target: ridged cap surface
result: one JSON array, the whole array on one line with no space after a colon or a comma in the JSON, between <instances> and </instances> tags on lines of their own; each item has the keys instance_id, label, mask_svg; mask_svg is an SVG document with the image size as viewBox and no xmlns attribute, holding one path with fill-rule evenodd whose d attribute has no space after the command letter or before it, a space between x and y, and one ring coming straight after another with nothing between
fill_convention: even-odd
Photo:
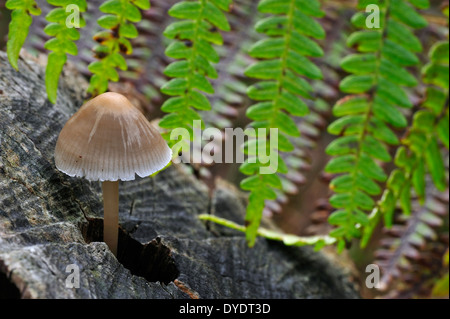
<instances>
[{"instance_id":1,"label":"ridged cap surface","mask_svg":"<svg viewBox=\"0 0 450 319\"><path fill-rule=\"evenodd\" d=\"M171 160L172 152L156 128L152 126L142 113L133 106L126 97L117 93L109 92L100 95L86 103L70 118L61 131L56 144L55 153L55 164L58 169L68 175L82 177L92 181L98 180L102 181L135 180L135 174L141 177L146 177L165 167Z\"/></svg>"}]
</instances>

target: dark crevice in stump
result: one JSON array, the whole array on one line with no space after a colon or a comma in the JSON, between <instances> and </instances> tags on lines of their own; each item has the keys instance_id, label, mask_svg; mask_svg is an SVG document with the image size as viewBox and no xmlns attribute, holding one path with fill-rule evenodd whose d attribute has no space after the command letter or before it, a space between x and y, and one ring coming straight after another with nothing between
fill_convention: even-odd
<instances>
[{"instance_id":1,"label":"dark crevice in stump","mask_svg":"<svg viewBox=\"0 0 450 319\"><path fill-rule=\"evenodd\" d=\"M162 243L160 237L157 237L146 244L142 244L130 236L126 231L119 227L119 236L117 260L134 275L142 277L151 282L160 282L166 285L175 280L179 275L179 271L176 266L171 254L171 250ZM103 241L103 219L97 218L89 218L87 224L82 225L81 229L84 239L87 243Z\"/></svg>"},{"instance_id":2,"label":"dark crevice in stump","mask_svg":"<svg viewBox=\"0 0 450 319\"><path fill-rule=\"evenodd\" d=\"M11 282L6 273L3 272L3 270L4 266L2 261L0 259L0 299L20 299L21 295L20 290Z\"/></svg>"}]
</instances>

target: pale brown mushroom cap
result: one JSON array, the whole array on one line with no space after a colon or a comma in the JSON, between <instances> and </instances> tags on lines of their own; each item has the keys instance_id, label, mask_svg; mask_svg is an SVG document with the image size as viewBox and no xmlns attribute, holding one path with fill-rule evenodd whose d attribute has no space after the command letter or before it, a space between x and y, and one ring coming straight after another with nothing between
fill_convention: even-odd
<instances>
[{"instance_id":1,"label":"pale brown mushroom cap","mask_svg":"<svg viewBox=\"0 0 450 319\"><path fill-rule=\"evenodd\" d=\"M165 167L171 160L172 152L156 128L152 126L142 113L135 108L126 97L117 93L109 92L100 95L86 103L70 118L61 131L56 144L55 153L55 164L58 169L70 176L84 177L89 180L111 181L122 180L135 180L135 174L141 177L146 177Z\"/></svg>"}]
</instances>

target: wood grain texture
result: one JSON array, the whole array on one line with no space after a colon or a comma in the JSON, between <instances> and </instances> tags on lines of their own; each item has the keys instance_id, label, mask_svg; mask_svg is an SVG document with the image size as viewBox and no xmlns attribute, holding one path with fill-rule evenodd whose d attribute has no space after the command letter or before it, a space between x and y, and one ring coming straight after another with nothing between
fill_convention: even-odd
<instances>
[{"instance_id":1,"label":"wood grain texture","mask_svg":"<svg viewBox=\"0 0 450 319\"><path fill-rule=\"evenodd\" d=\"M308 248L291 248L259 238L254 248L247 248L243 234L203 223L197 218L198 214L211 213L242 222L245 211L245 199L236 189L225 182L220 182L211 194L207 187L188 173L183 166L172 166L155 177L120 183L119 221L120 225L118 259L113 256L105 244L99 241L102 235L103 213L100 183L77 178L70 178L55 169L53 153L58 133L69 118L82 104L86 81L67 69L59 84L57 105L51 105L45 96L44 68L33 61L19 59L19 73L9 66L5 53L0 52L0 284L0 295L34 298L356 298L357 294L343 271L331 263L323 254L314 252ZM80 288L66 288L68 274L65 267L76 264L80 270Z\"/></svg>"}]
</instances>

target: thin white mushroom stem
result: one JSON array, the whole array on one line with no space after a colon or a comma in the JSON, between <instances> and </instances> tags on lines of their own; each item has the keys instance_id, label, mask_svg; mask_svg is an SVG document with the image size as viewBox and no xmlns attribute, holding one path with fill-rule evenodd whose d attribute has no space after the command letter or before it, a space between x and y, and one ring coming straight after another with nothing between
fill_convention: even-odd
<instances>
[{"instance_id":1,"label":"thin white mushroom stem","mask_svg":"<svg viewBox=\"0 0 450 319\"><path fill-rule=\"evenodd\" d=\"M113 254L117 257L118 233L118 221L119 213L118 215L119 195L119 181L103 181L102 184L103 197L104 211L104 216L103 233L104 241L108 246Z\"/></svg>"}]
</instances>

